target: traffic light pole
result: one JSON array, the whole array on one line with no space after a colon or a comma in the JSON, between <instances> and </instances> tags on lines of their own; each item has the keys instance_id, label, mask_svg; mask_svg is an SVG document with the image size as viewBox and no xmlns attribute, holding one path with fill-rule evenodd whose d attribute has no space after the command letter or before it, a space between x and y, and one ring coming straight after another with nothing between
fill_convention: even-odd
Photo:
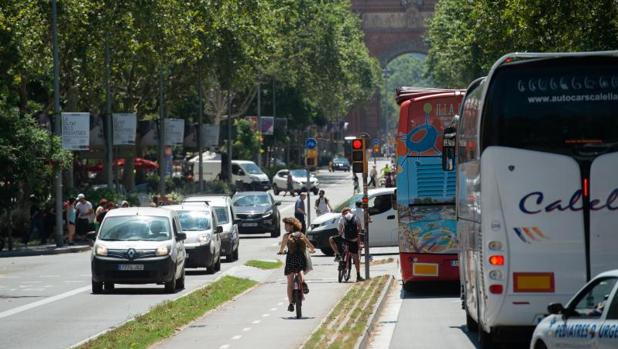
<instances>
[{"instance_id":1,"label":"traffic light pole","mask_svg":"<svg viewBox=\"0 0 618 349\"><path fill-rule=\"evenodd\" d=\"M365 233L364 235L365 257L365 279L370 279L370 264L369 241L369 223L368 200L368 187L367 174L368 173L364 172L362 178L363 176L363 193L364 195L363 200L364 226Z\"/></svg>"},{"instance_id":2,"label":"traffic light pole","mask_svg":"<svg viewBox=\"0 0 618 349\"><path fill-rule=\"evenodd\" d=\"M306 184L307 190L307 230L311 225L311 205L310 194L311 190L310 171L310 167L306 165L307 177L307 186Z\"/></svg>"}]
</instances>

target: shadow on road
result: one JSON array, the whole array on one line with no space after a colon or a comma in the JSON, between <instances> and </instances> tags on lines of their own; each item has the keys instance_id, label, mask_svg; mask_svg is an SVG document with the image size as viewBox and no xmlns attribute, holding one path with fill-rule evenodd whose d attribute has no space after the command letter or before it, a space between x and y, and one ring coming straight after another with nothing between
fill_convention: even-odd
<instances>
[{"instance_id":1,"label":"shadow on road","mask_svg":"<svg viewBox=\"0 0 618 349\"><path fill-rule=\"evenodd\" d=\"M281 319L286 320L311 320L316 318L314 317L306 317L304 316L299 319L296 318L296 316L292 316L288 317L281 317Z\"/></svg>"},{"instance_id":2,"label":"shadow on road","mask_svg":"<svg viewBox=\"0 0 618 349\"><path fill-rule=\"evenodd\" d=\"M186 269L185 271L185 275L193 276L200 275L212 275L208 273L207 269L190 269L192 270Z\"/></svg>"},{"instance_id":3,"label":"shadow on road","mask_svg":"<svg viewBox=\"0 0 618 349\"><path fill-rule=\"evenodd\" d=\"M475 348L480 349L480 347L478 343L478 334L476 333L469 332L465 325L460 325L462 326L449 326L450 328L459 330L467 337L470 342Z\"/></svg>"},{"instance_id":4,"label":"shadow on road","mask_svg":"<svg viewBox=\"0 0 618 349\"><path fill-rule=\"evenodd\" d=\"M419 283L412 286L409 286L407 290L402 288L400 296L403 299L414 298L418 299L441 298L459 298L460 294L460 288L459 283L445 282L431 282L427 283Z\"/></svg>"},{"instance_id":5,"label":"shadow on road","mask_svg":"<svg viewBox=\"0 0 618 349\"><path fill-rule=\"evenodd\" d=\"M39 298L44 297L46 296L28 295L30 296L22 295L0 295L0 299L12 299L31 298Z\"/></svg>"}]
</instances>

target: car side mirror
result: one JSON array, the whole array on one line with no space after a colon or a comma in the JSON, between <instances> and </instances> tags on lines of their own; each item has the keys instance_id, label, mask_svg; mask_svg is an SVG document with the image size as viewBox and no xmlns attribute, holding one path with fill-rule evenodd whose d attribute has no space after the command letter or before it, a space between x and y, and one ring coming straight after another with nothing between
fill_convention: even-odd
<instances>
[{"instance_id":1,"label":"car side mirror","mask_svg":"<svg viewBox=\"0 0 618 349\"><path fill-rule=\"evenodd\" d=\"M221 226L217 226L215 229L215 233L220 234L223 232L223 227Z\"/></svg>"},{"instance_id":2,"label":"car side mirror","mask_svg":"<svg viewBox=\"0 0 618 349\"><path fill-rule=\"evenodd\" d=\"M549 314L551 314L555 315L563 313L565 310L564 306L560 303L552 303L548 305L547 309Z\"/></svg>"},{"instance_id":3,"label":"car side mirror","mask_svg":"<svg viewBox=\"0 0 618 349\"><path fill-rule=\"evenodd\" d=\"M456 131L455 127L447 127L444 131L442 148L442 167L444 171L455 171L456 143Z\"/></svg>"},{"instance_id":4,"label":"car side mirror","mask_svg":"<svg viewBox=\"0 0 618 349\"><path fill-rule=\"evenodd\" d=\"M177 233L176 236L176 240L178 241L182 241L186 240L187 236L186 233L184 233L180 232L182 233Z\"/></svg>"},{"instance_id":5,"label":"car side mirror","mask_svg":"<svg viewBox=\"0 0 618 349\"><path fill-rule=\"evenodd\" d=\"M277 206L281 206L282 202L281 204L281 201L275 201L274 205Z\"/></svg>"}]
</instances>

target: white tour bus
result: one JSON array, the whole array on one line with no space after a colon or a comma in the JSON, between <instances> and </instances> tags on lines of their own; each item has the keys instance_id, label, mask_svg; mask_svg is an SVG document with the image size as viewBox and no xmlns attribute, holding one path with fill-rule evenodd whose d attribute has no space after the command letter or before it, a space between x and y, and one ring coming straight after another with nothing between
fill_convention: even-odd
<instances>
[{"instance_id":1,"label":"white tour bus","mask_svg":"<svg viewBox=\"0 0 618 349\"><path fill-rule=\"evenodd\" d=\"M474 82L467 91L456 128L445 129L443 164L447 170L457 170L457 229L460 240L460 265L463 305L466 312L468 328L479 331L481 348L492 348L495 342L529 341L534 327L547 313L548 303L565 302L586 282L602 271L618 268L618 93L618 51L610 52L558 54L509 54L495 63L487 77Z\"/></svg>"}]
</instances>

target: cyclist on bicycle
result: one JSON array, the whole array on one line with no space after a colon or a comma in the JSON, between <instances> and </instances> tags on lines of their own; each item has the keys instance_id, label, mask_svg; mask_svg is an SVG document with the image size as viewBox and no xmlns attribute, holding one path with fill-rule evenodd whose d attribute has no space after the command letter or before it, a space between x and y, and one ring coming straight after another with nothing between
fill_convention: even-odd
<instances>
[{"instance_id":1,"label":"cyclist on bicycle","mask_svg":"<svg viewBox=\"0 0 618 349\"><path fill-rule=\"evenodd\" d=\"M338 224L338 229L339 235L333 236L329 238L329 242L336 255L336 262L342 259L339 251L339 246L342 246L344 243L348 245L348 249L352 257L357 273L357 282L365 280L360 275L359 241L359 237L361 230L361 222L359 218L353 214L351 208L343 208Z\"/></svg>"},{"instance_id":2,"label":"cyclist on bicycle","mask_svg":"<svg viewBox=\"0 0 618 349\"><path fill-rule=\"evenodd\" d=\"M304 291L308 291L307 285L304 281L304 271L306 271L307 265L305 254L307 247L310 253L315 252L315 248L301 231L302 225L298 219L291 217L287 217L283 219L286 233L283 236L278 254L285 254L284 250L287 246L287 252L284 273L287 277L287 294L289 302L288 311L294 312L293 291L294 274L298 274Z\"/></svg>"}]
</instances>

